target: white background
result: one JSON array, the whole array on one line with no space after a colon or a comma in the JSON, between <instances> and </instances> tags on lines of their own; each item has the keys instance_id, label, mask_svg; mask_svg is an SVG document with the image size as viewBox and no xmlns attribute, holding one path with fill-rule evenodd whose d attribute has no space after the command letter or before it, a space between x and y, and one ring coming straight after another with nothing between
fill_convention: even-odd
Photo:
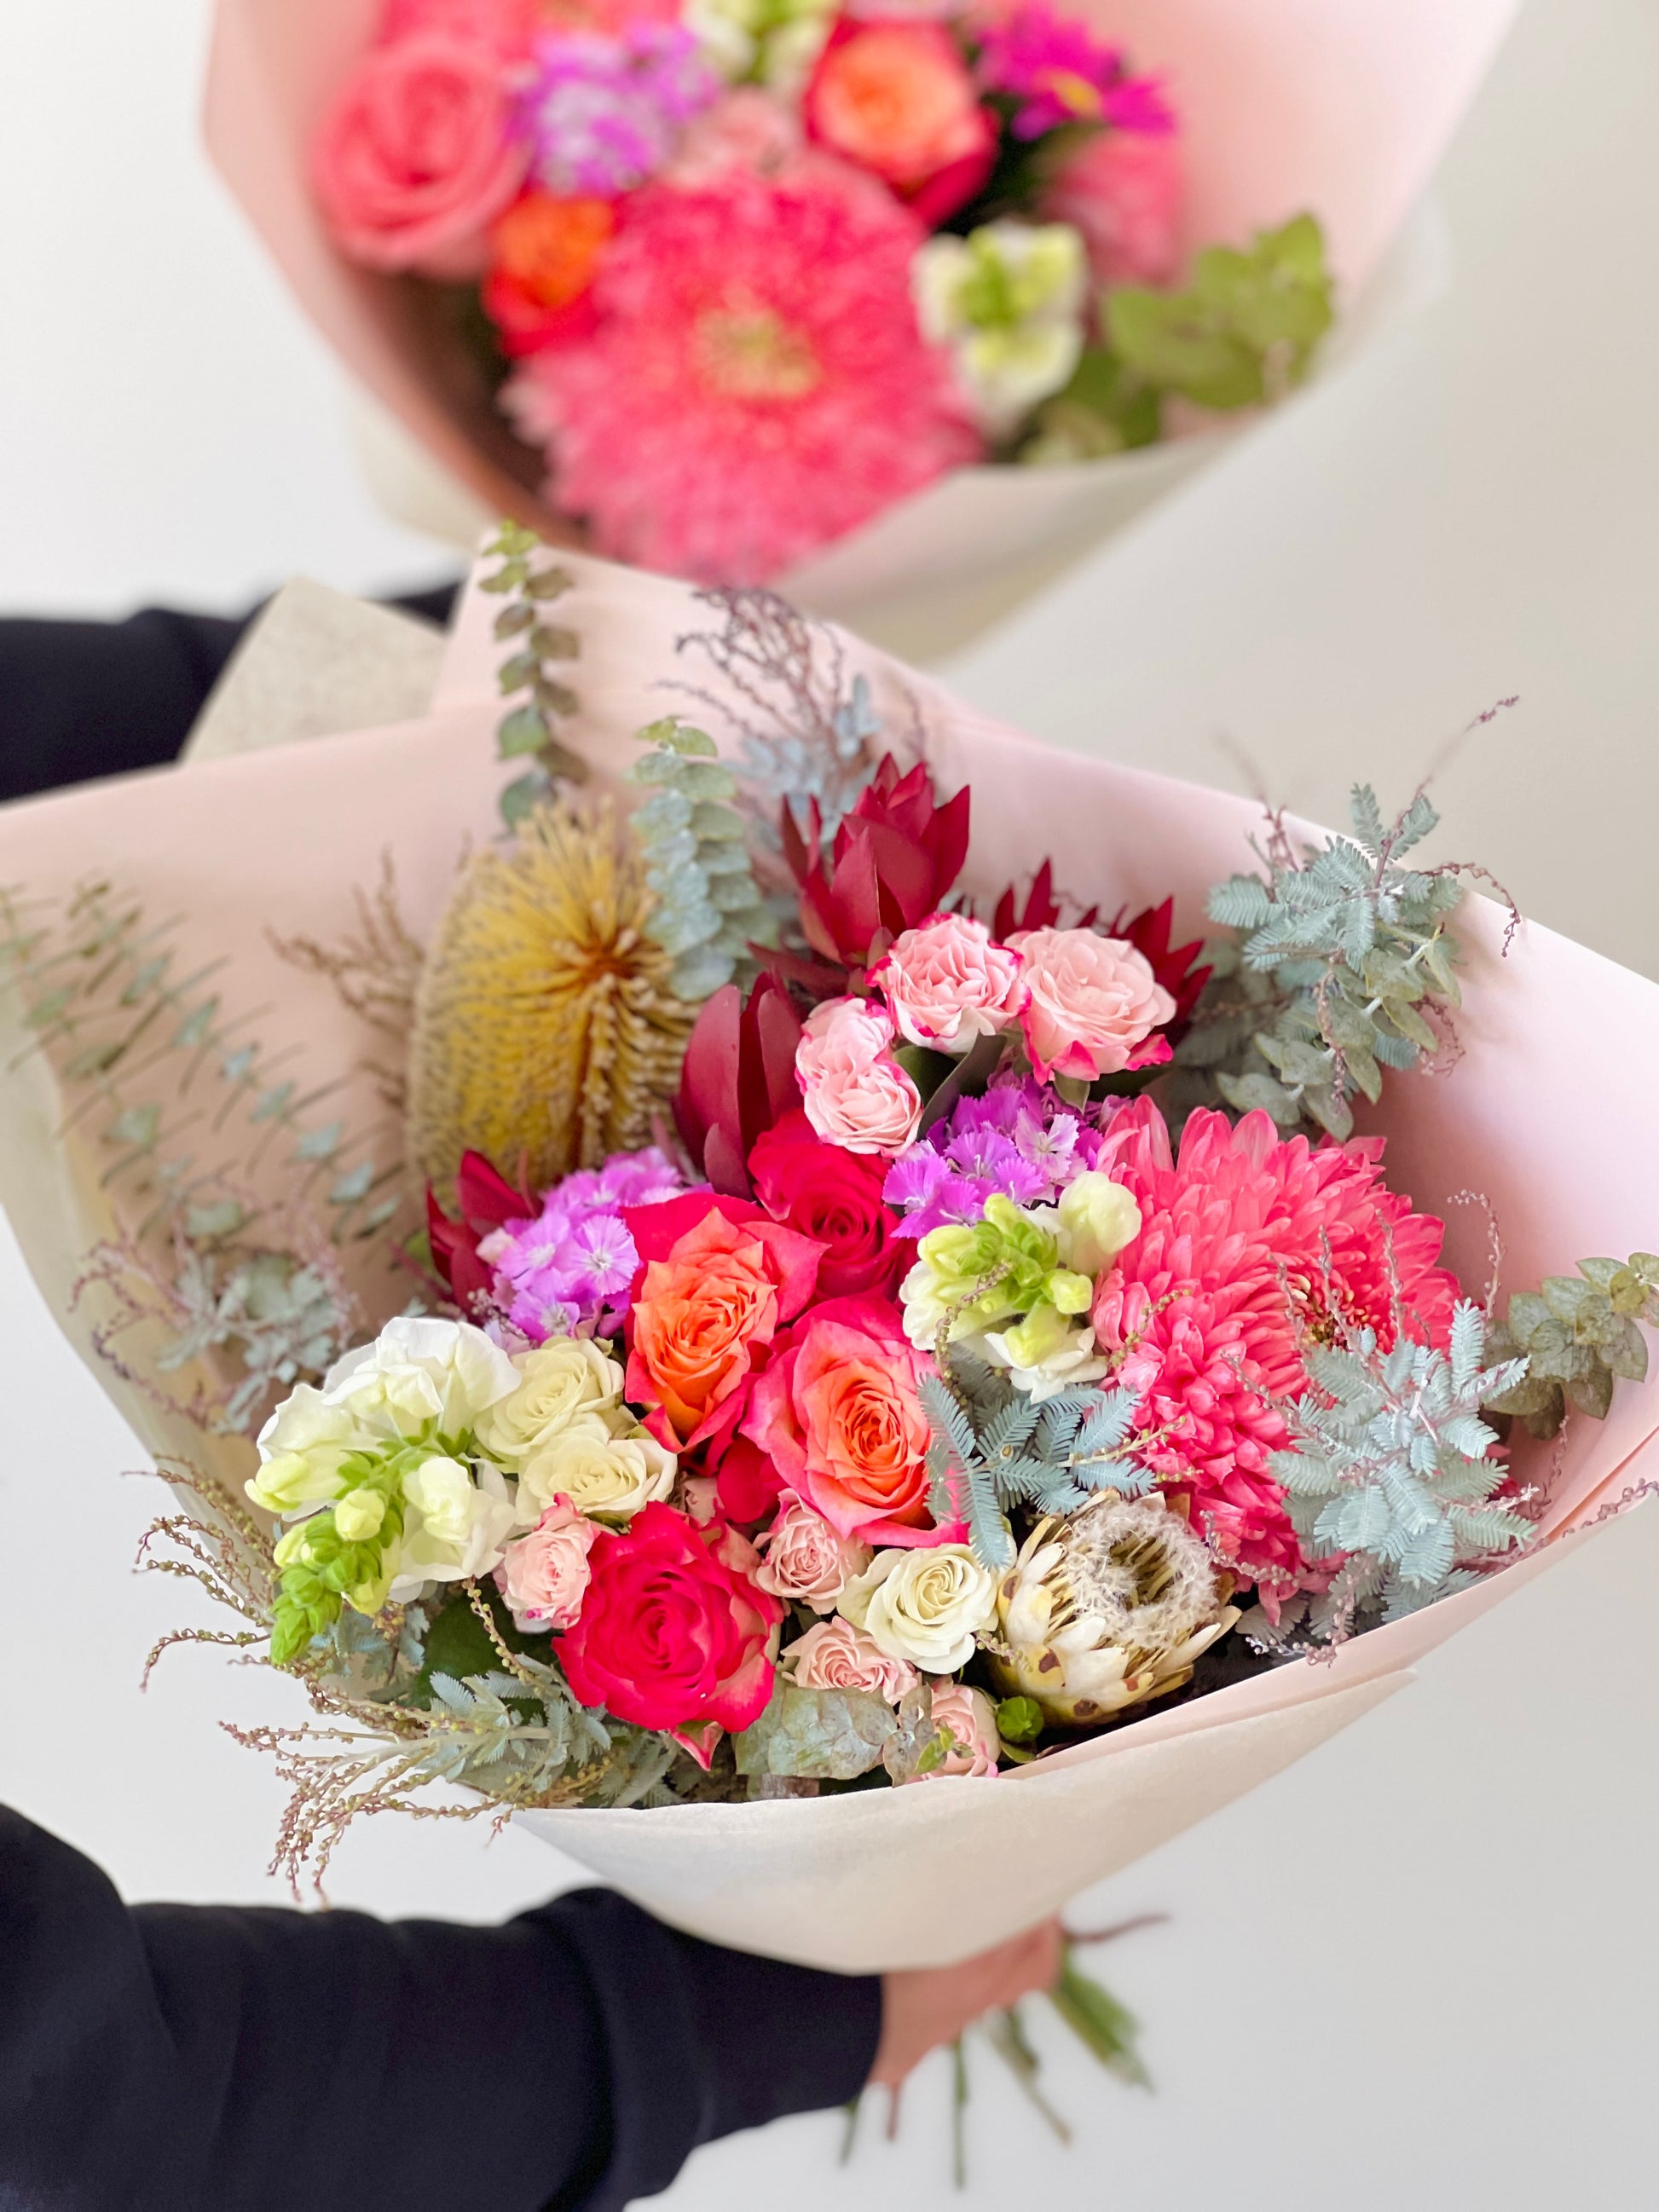
<instances>
[{"instance_id":1,"label":"white background","mask_svg":"<svg viewBox=\"0 0 1659 2212\"><path fill-rule=\"evenodd\" d=\"M1238 782L1231 740L1279 799L1329 819L1356 773L1403 797L1444 737L1500 695L1523 703L1465 750L1437 785L1456 848L1495 866L1533 915L1659 975L1659 440L1652 428L1659 332L1659 9L1653 0L1532 0L1439 180L1460 259L1454 293L1411 333L1296 408L954 672L982 703L1059 740L1210 781ZM1144 2015L1158 2096L1124 2093L1056 2043L1053 2083L1079 2136L1069 2154L1050 2145L986 2057L976 2069L971 2203L1030 2197L1205 2212L1221 2201L1249 2211L1632 2211L1650 2204L1653 2105L1659 1509L1647 1509L1500 1609L1435 1662L1417 1686L1310 1760L1079 1905L1080 1923L1155 1906L1176 1917L1110 1958L1111 1978ZM207 0L6 0L0 33L0 608L112 612L160 598L232 609L298 569L354 590L433 580L444 557L377 517L353 478L333 371L208 173L192 135ZM4 1595L0 1605L0 1790L102 1860L130 1896L257 1899L280 1798L265 1766L216 1731L219 1717L296 1717L280 1686L202 1651L174 1655L142 1700L136 1677L150 1640L194 1612L177 1586L130 1577L132 1545L161 1494L112 1474L140 1455L45 1315L8 1241L0 1242ZM866 2142L850 2175L834 2166L835 2123L808 2119L698 2154L674 2195L682 2205L948 2202L944 2081L919 2082L896 2148ZM532 1901L566 1877L557 1861L520 1834L382 1822L346 1846L331 1887L338 1902L484 1919ZM1632 1161L1632 1243L1659 1247L1659 1172ZM1583 1060L1590 1142L1596 1065L1619 1040L1566 1035L1539 1044Z\"/></svg>"}]
</instances>

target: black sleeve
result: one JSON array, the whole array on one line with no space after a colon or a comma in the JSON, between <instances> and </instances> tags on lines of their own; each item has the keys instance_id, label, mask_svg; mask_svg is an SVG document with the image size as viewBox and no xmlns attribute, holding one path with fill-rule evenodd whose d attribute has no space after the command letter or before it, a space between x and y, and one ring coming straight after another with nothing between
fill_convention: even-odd
<instances>
[{"instance_id":1,"label":"black sleeve","mask_svg":"<svg viewBox=\"0 0 1659 2212\"><path fill-rule=\"evenodd\" d=\"M0 620L0 802L56 787L164 764L174 759L252 617L228 618L149 608L122 622L30 619ZM447 620L455 591L448 586L389 603L440 625Z\"/></svg>"},{"instance_id":2,"label":"black sleeve","mask_svg":"<svg viewBox=\"0 0 1659 2212\"><path fill-rule=\"evenodd\" d=\"M16 1814L0 1808L0 2206L22 2212L264 2212L337 2201L372 2212L606 2212L665 2188L697 2144L784 2114L839 2105L858 2094L873 2059L881 2014L878 1980L823 1974L728 1952L670 1930L611 1892L575 1892L498 1928L378 1921L358 1913L125 1905L97 1867Z\"/></svg>"}]
</instances>

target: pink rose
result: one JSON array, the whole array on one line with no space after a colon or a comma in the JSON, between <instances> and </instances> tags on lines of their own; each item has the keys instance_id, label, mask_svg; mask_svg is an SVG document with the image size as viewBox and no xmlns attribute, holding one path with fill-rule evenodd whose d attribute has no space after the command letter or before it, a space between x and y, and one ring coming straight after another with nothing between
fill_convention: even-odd
<instances>
[{"instance_id":1,"label":"pink rose","mask_svg":"<svg viewBox=\"0 0 1659 2212\"><path fill-rule=\"evenodd\" d=\"M994 1707L984 1692L955 1682L935 1683L932 1700L932 1717L936 1725L952 1738L952 1747L940 1765L926 1773L908 1778L914 1782L946 1776L996 1777L1000 1751Z\"/></svg>"},{"instance_id":2,"label":"pink rose","mask_svg":"<svg viewBox=\"0 0 1659 2212\"><path fill-rule=\"evenodd\" d=\"M777 1339L766 1370L756 1383L742 1431L769 1456L785 1484L846 1538L901 1547L933 1547L946 1539L928 1510L930 1483L925 1460L931 1436L917 1394L918 1381L932 1366L906 1340L900 1310L890 1301L866 1296L826 1300Z\"/></svg>"},{"instance_id":3,"label":"pink rose","mask_svg":"<svg viewBox=\"0 0 1659 2212\"><path fill-rule=\"evenodd\" d=\"M1155 1064L1170 1057L1167 1039L1152 1035L1175 1018L1175 1000L1159 985L1146 957L1126 941L1100 936L1092 930L1048 928L1017 933L1009 941L1023 955L1023 975L1030 1000L1021 1018L1030 1057L1039 1077L1060 1075L1087 1079Z\"/></svg>"},{"instance_id":4,"label":"pink rose","mask_svg":"<svg viewBox=\"0 0 1659 2212\"><path fill-rule=\"evenodd\" d=\"M781 1656L780 1666L789 1669L797 1686L815 1689L854 1689L869 1692L895 1705L917 1685L920 1676L907 1662L890 1656L864 1632L841 1617L815 1624Z\"/></svg>"},{"instance_id":5,"label":"pink rose","mask_svg":"<svg viewBox=\"0 0 1659 2212\"><path fill-rule=\"evenodd\" d=\"M1164 284L1173 278L1179 264L1184 179L1181 145L1175 134L1111 130L1091 137L1078 154L1061 166L1042 199L1040 210L1045 220L1070 222L1082 234L1094 276L1103 284Z\"/></svg>"},{"instance_id":6,"label":"pink rose","mask_svg":"<svg viewBox=\"0 0 1659 2212\"><path fill-rule=\"evenodd\" d=\"M822 1138L857 1153L897 1153L913 1140L919 1123L922 1102L913 1081L890 1054L895 1029L885 1012L853 998L827 1001L809 1016L796 1054L795 1067L808 1120Z\"/></svg>"},{"instance_id":7,"label":"pink rose","mask_svg":"<svg viewBox=\"0 0 1659 2212\"><path fill-rule=\"evenodd\" d=\"M718 182L735 168L769 177L799 161L805 145L797 116L771 94L756 86L738 86L689 124L672 162L662 172L662 181L681 190L697 190Z\"/></svg>"},{"instance_id":8,"label":"pink rose","mask_svg":"<svg viewBox=\"0 0 1659 2212\"><path fill-rule=\"evenodd\" d=\"M787 1491L781 1499L781 1509L769 1534L758 1540L765 1556L755 1578L759 1588L787 1601L805 1603L819 1614L830 1613L849 1579L863 1572L872 1559L869 1546L843 1536L817 1512Z\"/></svg>"},{"instance_id":9,"label":"pink rose","mask_svg":"<svg viewBox=\"0 0 1659 2212\"><path fill-rule=\"evenodd\" d=\"M320 134L313 152L313 180L323 213L343 252L368 266L457 279L480 274L487 258L487 228L516 194L527 168L528 144L514 131L512 99L500 58L484 43L432 29L365 55Z\"/></svg>"},{"instance_id":10,"label":"pink rose","mask_svg":"<svg viewBox=\"0 0 1659 2212\"><path fill-rule=\"evenodd\" d=\"M559 1494L529 1534L507 1546L495 1576L520 1630L566 1630L575 1625L590 1579L588 1553L601 1530Z\"/></svg>"},{"instance_id":11,"label":"pink rose","mask_svg":"<svg viewBox=\"0 0 1659 2212\"><path fill-rule=\"evenodd\" d=\"M900 935L870 975L882 990L899 1033L914 1044L953 1054L965 1053L978 1038L1010 1026L1024 1010L1029 994L1020 975L1020 955L993 941L986 926L962 915L938 914Z\"/></svg>"}]
</instances>

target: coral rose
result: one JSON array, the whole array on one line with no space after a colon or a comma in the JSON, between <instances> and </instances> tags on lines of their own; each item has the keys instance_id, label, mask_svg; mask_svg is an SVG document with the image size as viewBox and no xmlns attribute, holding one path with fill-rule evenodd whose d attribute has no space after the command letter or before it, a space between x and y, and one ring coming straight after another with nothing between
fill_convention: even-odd
<instances>
[{"instance_id":1,"label":"coral rose","mask_svg":"<svg viewBox=\"0 0 1659 2212\"><path fill-rule=\"evenodd\" d=\"M590 1578L588 1554L601 1530L576 1510L567 1496L557 1497L530 1533L507 1546L495 1576L520 1630L568 1630L577 1620Z\"/></svg>"},{"instance_id":2,"label":"coral rose","mask_svg":"<svg viewBox=\"0 0 1659 2212\"><path fill-rule=\"evenodd\" d=\"M526 173L529 150L514 129L511 97L499 60L486 45L434 29L365 55L319 135L313 151L313 178L322 210L338 243L351 258L369 266L457 279L477 274L484 264L486 228L514 197Z\"/></svg>"},{"instance_id":3,"label":"coral rose","mask_svg":"<svg viewBox=\"0 0 1659 2212\"><path fill-rule=\"evenodd\" d=\"M533 190L514 202L495 224L491 234L491 264L483 287L483 304L508 356L529 355L562 337L591 328L592 315L587 295L600 258L617 226L611 203L595 198L560 198Z\"/></svg>"},{"instance_id":4,"label":"coral rose","mask_svg":"<svg viewBox=\"0 0 1659 2212\"><path fill-rule=\"evenodd\" d=\"M902 1150L915 1137L922 1103L914 1082L890 1053L894 1025L884 1012L856 999L830 1000L816 1008L807 1021L794 1060L807 1119L819 1135L856 1153L892 1154Z\"/></svg>"},{"instance_id":5,"label":"coral rose","mask_svg":"<svg viewBox=\"0 0 1659 2212\"><path fill-rule=\"evenodd\" d=\"M768 1648L784 1613L781 1603L754 1585L755 1552L742 1536L718 1521L700 1528L665 1504L651 1504L622 1533L600 1534L589 1554L590 1583L579 1620L560 1643L560 1658L573 1692L581 1703L647 1729L671 1732L707 1766L719 1730L739 1731L755 1720L768 1704L775 1673Z\"/></svg>"},{"instance_id":6,"label":"coral rose","mask_svg":"<svg viewBox=\"0 0 1659 2212\"><path fill-rule=\"evenodd\" d=\"M936 21L842 21L827 42L806 90L804 110L811 135L841 155L875 173L909 202L923 222L933 227L977 192L991 172L996 142L995 123L981 105L961 51L950 32Z\"/></svg>"},{"instance_id":7,"label":"coral rose","mask_svg":"<svg viewBox=\"0 0 1659 2212\"><path fill-rule=\"evenodd\" d=\"M1157 1063L1170 1057L1167 1040L1153 1034L1175 1018L1176 1000L1158 981L1146 957L1131 945L1085 928L1049 928L1017 933L1010 942L1023 955L1023 974L1030 998L1021 1021L1032 1064L1040 1077L1068 1076L1086 1080Z\"/></svg>"},{"instance_id":8,"label":"coral rose","mask_svg":"<svg viewBox=\"0 0 1659 2212\"><path fill-rule=\"evenodd\" d=\"M818 1513L792 1493L785 1492L779 1514L768 1534L760 1540L766 1553L756 1577L759 1586L783 1600L805 1604L819 1614L830 1613L849 1579L863 1573L871 1563L870 1547L841 1534Z\"/></svg>"},{"instance_id":9,"label":"coral rose","mask_svg":"<svg viewBox=\"0 0 1659 2212\"><path fill-rule=\"evenodd\" d=\"M993 941L986 926L963 915L939 914L899 936L871 972L871 980L882 990L899 1033L914 1044L954 1054L967 1052L977 1039L1010 1026L1023 1011L1030 995L1020 976L1019 954Z\"/></svg>"},{"instance_id":10,"label":"coral rose","mask_svg":"<svg viewBox=\"0 0 1659 2212\"><path fill-rule=\"evenodd\" d=\"M896 1236L900 1216L883 1200L885 1163L820 1139L802 1112L796 1110L759 1137L747 1164L757 1196L773 1217L823 1246L817 1269L817 1291L823 1298L891 1291L910 1255L908 1245Z\"/></svg>"},{"instance_id":11,"label":"coral rose","mask_svg":"<svg viewBox=\"0 0 1659 2212\"><path fill-rule=\"evenodd\" d=\"M780 1662L798 1686L812 1689L854 1689L870 1692L896 1704L917 1685L920 1675L908 1662L884 1652L867 1634L844 1619L817 1622L782 1654Z\"/></svg>"},{"instance_id":12,"label":"coral rose","mask_svg":"<svg viewBox=\"0 0 1659 2212\"><path fill-rule=\"evenodd\" d=\"M707 1459L717 1458L743 1415L753 1373L780 1327L803 1310L814 1288L819 1247L744 1202L700 1190L653 1206L629 1210L626 1218L646 1263L628 1324L627 1395L648 1410L645 1425L672 1451L704 1449Z\"/></svg>"},{"instance_id":13,"label":"coral rose","mask_svg":"<svg viewBox=\"0 0 1659 2212\"><path fill-rule=\"evenodd\" d=\"M910 1547L934 1545L943 1540L928 1509L929 1480L924 1461L931 1436L915 1389L929 1363L907 1342L899 1310L890 1302L867 1297L827 1301L805 1317L775 1347L771 1363L755 1387L744 1432L769 1456L787 1486L843 1535L866 1542Z\"/></svg>"}]
</instances>

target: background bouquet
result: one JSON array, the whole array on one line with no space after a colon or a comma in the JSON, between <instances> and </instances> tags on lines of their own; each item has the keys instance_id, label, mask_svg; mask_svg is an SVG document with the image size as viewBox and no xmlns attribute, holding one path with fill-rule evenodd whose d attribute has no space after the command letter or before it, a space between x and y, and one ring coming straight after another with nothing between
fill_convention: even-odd
<instances>
[{"instance_id":1,"label":"background bouquet","mask_svg":"<svg viewBox=\"0 0 1659 2212\"><path fill-rule=\"evenodd\" d=\"M951 1956L1023 1923L1291 1759L1397 1686L1411 1658L1549 1558L1560 1534L1617 1502L1656 1427L1642 1338L1656 1263L1568 1257L1654 1240L1632 1179L1644 1091L1604 1085L1586 1146L1577 1074L1537 1046L1566 1017L1629 1039L1653 1034L1653 988L1535 930L1500 963L1508 918L1407 857L1432 823L1425 802L1390 825L1363 799L1347 839L1273 824L1254 872L1225 875L1251 823L1246 804L1036 750L763 596L715 599L581 562L567 576L512 536L470 599L431 723L36 804L5 824L45 902L16 906L10 947L37 1087L70 1103L64 1134L43 1148L15 1086L6 1198L33 1261L58 1297L101 1212L79 1324L159 1443L186 1438L216 1518L168 1524L249 1623L234 1638L295 1668L331 1730L277 1743L298 1786L289 1856L435 1780L464 1780L683 1925L842 1966ZM457 830L488 836L491 670L512 689L580 633L587 665L511 835L453 869ZM734 725L726 760L682 719L656 717L680 633L687 689ZM632 753L630 824L570 782ZM1503 1303L1478 1209L1430 1216L1478 1186L1504 1233ZM1171 927L1219 879L1206 951ZM247 1480L288 1526L276 1546L237 1499ZM1350 1134L1376 1093L1389 1141ZM135 850L119 888L84 872ZM367 890L384 846L398 887Z\"/></svg>"},{"instance_id":2,"label":"background bouquet","mask_svg":"<svg viewBox=\"0 0 1659 2212\"><path fill-rule=\"evenodd\" d=\"M210 97L210 135L220 161L326 327L415 433L497 508L505 499L545 529L586 528L600 551L711 582L788 581L792 598L879 627L897 621L893 589L937 599L931 643L971 630L991 602L963 598L969 575L1052 570L1194 463L1204 424L1278 396L1304 376L1330 317L1332 270L1352 307L1508 16L1507 0L1467 0L1450 10L1219 6L884 9L723 0L550 8L532 0L412 0L354 8L225 0Z\"/></svg>"}]
</instances>

